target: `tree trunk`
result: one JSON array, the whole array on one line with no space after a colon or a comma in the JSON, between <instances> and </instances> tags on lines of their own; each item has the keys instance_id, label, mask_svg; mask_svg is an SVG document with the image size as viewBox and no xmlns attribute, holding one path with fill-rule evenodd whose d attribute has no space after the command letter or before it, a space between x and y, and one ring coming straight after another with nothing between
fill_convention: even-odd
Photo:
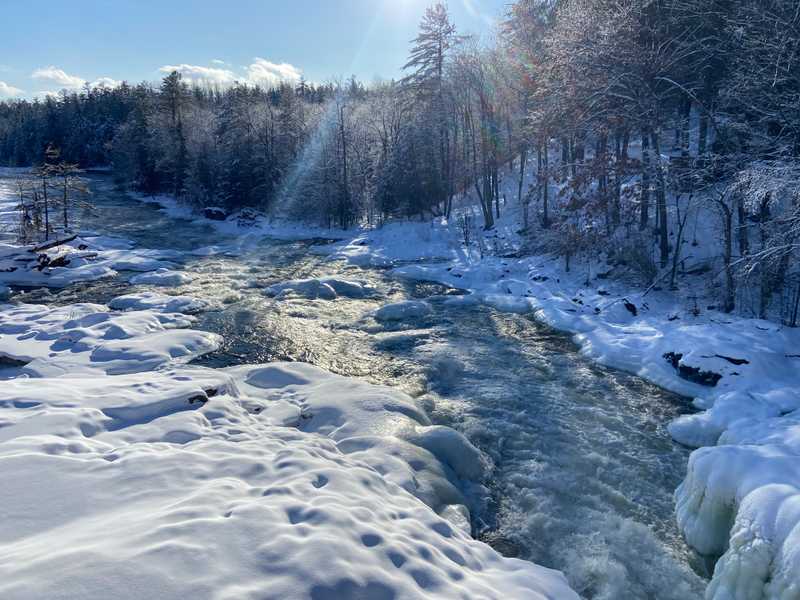
<instances>
[{"instance_id":1,"label":"tree trunk","mask_svg":"<svg viewBox=\"0 0 800 600\"><path fill-rule=\"evenodd\" d=\"M656 188L656 198L659 224L659 230L660 266L663 268L667 266L669 255L669 246L665 184L663 170L660 163L660 145L658 131L651 131L652 146L655 154Z\"/></svg>"},{"instance_id":2,"label":"tree trunk","mask_svg":"<svg viewBox=\"0 0 800 600\"><path fill-rule=\"evenodd\" d=\"M723 308L724 312L729 313L733 311L735 307L735 286L732 265L732 248L733 244L732 233L732 211L722 203L721 208L723 217L724 247L723 255L725 279L725 295L723 303Z\"/></svg>"},{"instance_id":3,"label":"tree trunk","mask_svg":"<svg viewBox=\"0 0 800 600\"><path fill-rule=\"evenodd\" d=\"M706 154L708 133L708 117L705 110L701 110L699 117L699 128L698 151L698 156L703 156Z\"/></svg>"},{"instance_id":4,"label":"tree trunk","mask_svg":"<svg viewBox=\"0 0 800 600\"><path fill-rule=\"evenodd\" d=\"M543 159L542 164L544 173L542 178L543 182L543 214L542 227L546 229L549 228L550 223L549 218L549 208L548 204L549 200L549 171L548 173L549 166L548 147L547 140L545 140L543 151Z\"/></svg>"},{"instance_id":5,"label":"tree trunk","mask_svg":"<svg viewBox=\"0 0 800 600\"><path fill-rule=\"evenodd\" d=\"M640 220L639 229L644 230L648 227L649 221L650 188L651 184L650 177L650 161L649 138L647 131L643 131L641 136L642 158L641 192L640 203Z\"/></svg>"}]
</instances>

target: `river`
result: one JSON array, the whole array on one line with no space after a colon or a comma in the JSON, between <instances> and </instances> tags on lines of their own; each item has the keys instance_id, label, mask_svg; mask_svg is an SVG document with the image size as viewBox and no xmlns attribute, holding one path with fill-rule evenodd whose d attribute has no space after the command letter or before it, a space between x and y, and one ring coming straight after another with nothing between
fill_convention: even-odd
<instances>
[{"instance_id":1,"label":"river","mask_svg":"<svg viewBox=\"0 0 800 600\"><path fill-rule=\"evenodd\" d=\"M197 362L212 367L279 360L306 361L337 373L397 387L426 402L434 421L460 430L494 461L484 510L473 517L474 534L504 553L564 571L573 587L586 599L701 599L706 582L704 563L683 543L674 521L673 491L684 475L689 451L672 442L665 428L671 419L690 410L687 400L663 391L635 377L595 365L582 357L568 337L540 325L526 315L505 314L487 307L452 307L433 301L434 313L422 320L386 328L369 317L370 312L384 303L458 292L433 285L393 281L385 271L330 262L308 250L313 242L288 242L262 239L249 244L239 256L183 257L182 266L195 280L178 291L218 303L221 308L200 315L196 328L219 333L226 339L221 349ZM114 189L107 177L92 177L94 211L84 210L79 217L81 228L132 239L140 247L188 250L214 243L237 242L216 233L212 225L170 218L152 204L139 202ZM263 286L288 279L324 275L366 281L380 292L377 298L279 301L262 295ZM82 301L103 302L134 289L126 282L131 273L122 273L115 279L76 285L62 291L30 291L18 300L62 305Z\"/></svg>"}]
</instances>

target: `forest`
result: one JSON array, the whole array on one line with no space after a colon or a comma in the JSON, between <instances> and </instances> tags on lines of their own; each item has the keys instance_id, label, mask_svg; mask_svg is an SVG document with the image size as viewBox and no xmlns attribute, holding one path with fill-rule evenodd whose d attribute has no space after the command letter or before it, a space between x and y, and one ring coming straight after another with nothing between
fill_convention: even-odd
<instances>
[{"instance_id":1,"label":"forest","mask_svg":"<svg viewBox=\"0 0 800 600\"><path fill-rule=\"evenodd\" d=\"M301 80L266 89L239 83L226 88L186 83L176 71L159 82L90 88L35 100L8 100L0 103L0 165L38 167L38 174L62 182L65 229L68 191L79 168L110 167L119 186L147 194L169 194L200 208L217 206L230 213L247 208L333 227L378 226L392 219L465 218L457 206L467 196L480 207L481 229L488 231L508 205L520 206L529 252L550 252L571 264L603 255L608 265L620 265L644 286L673 287L701 272L710 274L722 309L797 324L800 287L800 6L792 0L520 0L510 5L496 32L487 39L462 35L452 23L445 4L435 4L424 13L400 80L363 83L354 78L317 83ZM44 189L20 190L24 205L38 215ZM707 262L689 261L694 248L708 242Z\"/></svg>"}]
</instances>

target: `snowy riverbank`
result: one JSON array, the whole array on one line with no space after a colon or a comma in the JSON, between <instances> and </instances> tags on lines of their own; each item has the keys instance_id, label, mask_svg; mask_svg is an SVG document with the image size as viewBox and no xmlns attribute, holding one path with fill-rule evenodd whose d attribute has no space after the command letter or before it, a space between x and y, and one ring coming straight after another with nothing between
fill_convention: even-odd
<instances>
[{"instance_id":1,"label":"snowy riverbank","mask_svg":"<svg viewBox=\"0 0 800 600\"><path fill-rule=\"evenodd\" d=\"M469 497L480 496L484 464L479 452L458 432L431 424L423 409L401 392L330 374L310 365L283 363L214 369L186 365L190 360L219 347L218 335L190 329L204 302L147 291L118 297L108 304L74 304L57 308L22 303L0 306L0 355L5 359L0 404L0 468L5 482L0 497L0 595L4 598L182 598L186 596L225 598L576 598L560 573L520 560L506 558L469 536ZM8 271L11 284L59 286L92 278L112 276L117 268L164 275L170 255L135 249L119 240L83 236L49 253L64 258L64 266L43 268L28 279L29 269ZM29 249L7 246L3 256L9 265L28 264ZM162 276L143 282L158 285Z\"/></svg>"}]
</instances>

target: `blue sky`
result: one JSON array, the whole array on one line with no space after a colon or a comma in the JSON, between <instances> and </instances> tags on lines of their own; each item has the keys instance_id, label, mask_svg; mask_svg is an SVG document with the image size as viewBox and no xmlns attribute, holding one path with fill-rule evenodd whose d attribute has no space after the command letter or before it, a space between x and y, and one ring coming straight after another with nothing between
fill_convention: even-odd
<instances>
[{"instance_id":1,"label":"blue sky","mask_svg":"<svg viewBox=\"0 0 800 600\"><path fill-rule=\"evenodd\" d=\"M178 67L186 77L224 84L234 80L268 83L277 79L294 79L302 73L308 80L320 82L353 74L369 82L377 76L389 78L398 76L420 18L431 0L190 0L0 0L0 98L31 97L63 88L80 88L84 83L113 85L122 80L133 82L158 80L168 67ZM509 0L448 0L452 18L461 32L491 36L495 20L504 13Z\"/></svg>"}]
</instances>

